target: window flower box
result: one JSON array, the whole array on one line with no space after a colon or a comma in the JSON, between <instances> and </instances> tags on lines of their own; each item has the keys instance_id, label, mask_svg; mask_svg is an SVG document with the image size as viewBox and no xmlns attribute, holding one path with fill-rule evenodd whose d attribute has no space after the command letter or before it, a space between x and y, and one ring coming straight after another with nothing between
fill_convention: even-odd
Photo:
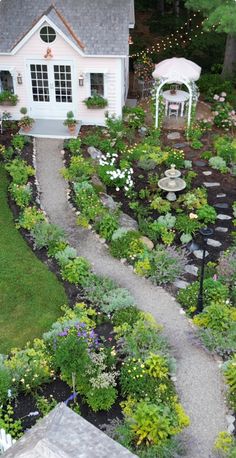
<instances>
[{"instance_id":1,"label":"window flower box","mask_svg":"<svg viewBox=\"0 0 236 458\"><path fill-rule=\"evenodd\" d=\"M2 91L0 94L0 105L3 106L14 106L18 103L19 99L17 95L16 94L12 94L10 91Z\"/></svg>"},{"instance_id":2,"label":"window flower box","mask_svg":"<svg viewBox=\"0 0 236 458\"><path fill-rule=\"evenodd\" d=\"M89 110L90 109L101 109L105 108L108 104L108 100L101 96L96 94L90 97L89 97L83 101Z\"/></svg>"}]
</instances>

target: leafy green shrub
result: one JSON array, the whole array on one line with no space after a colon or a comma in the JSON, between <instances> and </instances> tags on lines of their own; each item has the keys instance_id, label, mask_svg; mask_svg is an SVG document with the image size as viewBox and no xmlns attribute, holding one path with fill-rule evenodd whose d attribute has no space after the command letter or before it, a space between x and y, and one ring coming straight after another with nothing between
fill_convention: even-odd
<instances>
[{"instance_id":1,"label":"leafy green shrub","mask_svg":"<svg viewBox=\"0 0 236 458\"><path fill-rule=\"evenodd\" d=\"M197 212L198 218L206 224L210 223L214 224L216 220L217 216L217 213L214 207L207 204L206 204L197 210Z\"/></svg>"},{"instance_id":2,"label":"leafy green shrub","mask_svg":"<svg viewBox=\"0 0 236 458\"><path fill-rule=\"evenodd\" d=\"M222 173L224 173L228 172L229 169L228 168L225 161L222 157L218 156L214 156L209 159L209 165L214 169L218 170Z\"/></svg>"},{"instance_id":3,"label":"leafy green shrub","mask_svg":"<svg viewBox=\"0 0 236 458\"><path fill-rule=\"evenodd\" d=\"M194 235L199 229L201 226L201 224L195 219L190 219L190 217L186 215L178 215L176 219L175 228L175 229L181 233Z\"/></svg>"},{"instance_id":4,"label":"leafy green shrub","mask_svg":"<svg viewBox=\"0 0 236 458\"><path fill-rule=\"evenodd\" d=\"M31 231L31 234L34 240L34 246L38 249L54 247L58 242L66 240L64 238L64 230L58 226L47 222L45 221L41 221L34 225L34 226Z\"/></svg>"},{"instance_id":5,"label":"leafy green shrub","mask_svg":"<svg viewBox=\"0 0 236 458\"><path fill-rule=\"evenodd\" d=\"M18 135L14 135L11 141L11 144L13 148L19 152L21 152L23 149L26 143L26 138L24 136L17 134Z\"/></svg>"},{"instance_id":6,"label":"leafy green shrub","mask_svg":"<svg viewBox=\"0 0 236 458\"><path fill-rule=\"evenodd\" d=\"M21 420L14 420L14 412L13 407L9 404L8 403L6 407L0 406L0 429L4 429L7 434L10 434L13 439L17 439L21 437L23 433L22 430L22 425Z\"/></svg>"},{"instance_id":7,"label":"leafy green shrub","mask_svg":"<svg viewBox=\"0 0 236 458\"><path fill-rule=\"evenodd\" d=\"M136 107L124 107L123 109L124 121L132 128L139 128L142 126L143 126L145 119L145 113L143 108L138 106Z\"/></svg>"},{"instance_id":8,"label":"leafy green shrub","mask_svg":"<svg viewBox=\"0 0 236 458\"><path fill-rule=\"evenodd\" d=\"M170 229L174 227L175 226L176 218L173 214L172 216L171 213L167 213L163 216L159 216L158 219L158 223L167 228L168 229Z\"/></svg>"},{"instance_id":9,"label":"leafy green shrub","mask_svg":"<svg viewBox=\"0 0 236 458\"><path fill-rule=\"evenodd\" d=\"M21 208L25 207L29 205L32 198L32 190L30 184L23 185L19 185L15 183L12 183L9 188L9 190L11 194L17 205Z\"/></svg>"},{"instance_id":10,"label":"leafy green shrub","mask_svg":"<svg viewBox=\"0 0 236 458\"><path fill-rule=\"evenodd\" d=\"M124 233L125 234L118 238L112 238L110 246L110 251L113 256L119 259L124 258L130 258L133 256L138 256L139 252L143 252L144 248L143 244L141 243L139 239L140 235L138 232L134 231L129 231Z\"/></svg>"},{"instance_id":11,"label":"leafy green shrub","mask_svg":"<svg viewBox=\"0 0 236 458\"><path fill-rule=\"evenodd\" d=\"M94 174L95 170L89 159L86 159L81 156L72 156L70 162L69 166L65 169L62 169L62 173L65 179L71 181L85 181L87 180Z\"/></svg>"},{"instance_id":12,"label":"leafy green shrub","mask_svg":"<svg viewBox=\"0 0 236 458\"><path fill-rule=\"evenodd\" d=\"M37 408L42 416L44 417L45 416L52 410L55 408L58 402L53 398L47 399L46 397L42 396L36 395L35 400L36 398L36 402Z\"/></svg>"},{"instance_id":13,"label":"leafy green shrub","mask_svg":"<svg viewBox=\"0 0 236 458\"><path fill-rule=\"evenodd\" d=\"M133 296L131 295L127 289L121 288L116 288L112 290L103 295L103 301L101 305L101 309L106 313L110 313L117 310L118 309L129 307L134 305L135 303Z\"/></svg>"},{"instance_id":14,"label":"leafy green shrub","mask_svg":"<svg viewBox=\"0 0 236 458\"><path fill-rule=\"evenodd\" d=\"M156 197L155 195L150 205L151 208L157 210L160 214L164 213L169 213L171 209L171 205L169 201L167 199L163 199L163 198L157 195Z\"/></svg>"},{"instance_id":15,"label":"leafy green shrub","mask_svg":"<svg viewBox=\"0 0 236 458\"><path fill-rule=\"evenodd\" d=\"M236 161L236 142L231 138L227 136L217 136L214 141L214 147L218 156L225 160L226 164L229 165L232 163Z\"/></svg>"},{"instance_id":16,"label":"leafy green shrub","mask_svg":"<svg viewBox=\"0 0 236 458\"><path fill-rule=\"evenodd\" d=\"M225 80L220 74L207 74L209 73L202 75L198 81L198 86L201 93L204 93L206 100L212 102L214 94L217 94L222 92L231 93L233 89L232 84L232 82L230 81Z\"/></svg>"},{"instance_id":17,"label":"leafy green shrub","mask_svg":"<svg viewBox=\"0 0 236 458\"><path fill-rule=\"evenodd\" d=\"M93 388L88 391L86 395L86 400L88 404L94 412L96 412L100 410L106 410L104 411L110 410L110 409L114 403L117 397L118 393L115 387L111 386L110 387L104 388Z\"/></svg>"},{"instance_id":18,"label":"leafy green shrub","mask_svg":"<svg viewBox=\"0 0 236 458\"><path fill-rule=\"evenodd\" d=\"M207 328L200 328L199 334L204 344L209 350L218 354L224 359L228 358L233 355L236 351L236 324L234 320L226 331L215 331L211 329Z\"/></svg>"},{"instance_id":19,"label":"leafy green shrub","mask_svg":"<svg viewBox=\"0 0 236 458\"><path fill-rule=\"evenodd\" d=\"M202 153L201 154L200 158L204 160L208 160L212 157L213 153L210 151L205 151Z\"/></svg>"},{"instance_id":20,"label":"leafy green shrub","mask_svg":"<svg viewBox=\"0 0 236 458\"><path fill-rule=\"evenodd\" d=\"M101 236L102 237L106 240L110 241L114 232L118 229L118 216L107 212L102 217L99 222L95 226Z\"/></svg>"},{"instance_id":21,"label":"leafy green shrub","mask_svg":"<svg viewBox=\"0 0 236 458\"><path fill-rule=\"evenodd\" d=\"M148 257L151 265L150 277L153 283L159 285L175 281L175 280L183 275L187 262L187 253L183 250L177 250L176 248L162 245L157 245L155 249L150 253Z\"/></svg>"},{"instance_id":22,"label":"leafy green shrub","mask_svg":"<svg viewBox=\"0 0 236 458\"><path fill-rule=\"evenodd\" d=\"M194 317L194 323L201 327L212 329L212 330L222 332L230 328L232 321L236 321L236 310L233 309L227 304L223 301L219 301L217 302L213 302L203 310L203 312Z\"/></svg>"},{"instance_id":23,"label":"leafy green shrub","mask_svg":"<svg viewBox=\"0 0 236 458\"><path fill-rule=\"evenodd\" d=\"M70 152L71 153L74 155L79 154L80 152L81 143L81 139L79 138L73 139L75 138L71 138L66 145Z\"/></svg>"},{"instance_id":24,"label":"leafy green shrub","mask_svg":"<svg viewBox=\"0 0 236 458\"><path fill-rule=\"evenodd\" d=\"M229 396L231 404L234 409L236 408L236 355L235 355L226 363L224 373L226 380L227 383L229 387Z\"/></svg>"},{"instance_id":25,"label":"leafy green shrub","mask_svg":"<svg viewBox=\"0 0 236 458\"><path fill-rule=\"evenodd\" d=\"M80 210L82 215L86 218L88 222L91 221L95 221L96 218L104 212L104 208L92 185L86 182L79 183L74 183L75 201Z\"/></svg>"},{"instance_id":26,"label":"leafy green shrub","mask_svg":"<svg viewBox=\"0 0 236 458\"><path fill-rule=\"evenodd\" d=\"M5 147L5 146L0 144L0 155L5 159L3 160L10 161L11 161L14 155L14 151L12 147Z\"/></svg>"},{"instance_id":27,"label":"leafy green shrub","mask_svg":"<svg viewBox=\"0 0 236 458\"><path fill-rule=\"evenodd\" d=\"M128 307L123 307L120 309L115 310L112 319L114 326L119 326L125 323L126 323L132 327L138 320L140 316L140 313L138 309L134 306L126 306Z\"/></svg>"},{"instance_id":28,"label":"leafy green shrub","mask_svg":"<svg viewBox=\"0 0 236 458\"><path fill-rule=\"evenodd\" d=\"M95 305L100 307L103 303L103 299L105 295L116 288L116 286L114 282L109 278L104 277L100 277L96 275L91 274L88 278L87 281L85 279L84 286L84 291L85 297Z\"/></svg>"},{"instance_id":29,"label":"leafy green shrub","mask_svg":"<svg viewBox=\"0 0 236 458\"><path fill-rule=\"evenodd\" d=\"M211 278L206 278L203 283L203 287L204 307L208 306L213 302L217 302L222 300L226 300L228 296L228 287L220 282ZM178 300L180 303L190 314L195 312L197 308L197 304L199 291L199 282L197 281L178 292Z\"/></svg>"},{"instance_id":30,"label":"leafy green shrub","mask_svg":"<svg viewBox=\"0 0 236 458\"><path fill-rule=\"evenodd\" d=\"M66 265L62 266L61 271L62 278L70 283L76 284L83 285L86 280L89 276L90 272L90 265L88 261L84 258L82 257L76 257L76 258L68 262Z\"/></svg>"},{"instance_id":31,"label":"leafy green shrub","mask_svg":"<svg viewBox=\"0 0 236 458\"><path fill-rule=\"evenodd\" d=\"M36 207L26 207L20 215L18 223L18 227L23 227L23 228L28 230L32 230L33 228L37 223L45 221L45 217L43 212L39 209Z\"/></svg>"},{"instance_id":32,"label":"leafy green shrub","mask_svg":"<svg viewBox=\"0 0 236 458\"><path fill-rule=\"evenodd\" d=\"M27 183L29 177L35 175L35 170L24 161L18 158L14 158L12 162L8 163L7 163L5 167L8 172L12 178L13 182L20 185L23 185Z\"/></svg>"},{"instance_id":33,"label":"leafy green shrub","mask_svg":"<svg viewBox=\"0 0 236 458\"><path fill-rule=\"evenodd\" d=\"M197 188L189 191L185 194L181 195L178 199L178 203L183 203L184 207L185 207L189 210L192 210L200 208L204 205L207 204L207 194L206 189L202 188Z\"/></svg>"},{"instance_id":34,"label":"leafy green shrub","mask_svg":"<svg viewBox=\"0 0 236 458\"><path fill-rule=\"evenodd\" d=\"M220 254L220 255L217 268L217 272L219 276L220 281L221 281L232 287L234 286L236 279L236 247L232 247L232 248Z\"/></svg>"},{"instance_id":35,"label":"leafy green shrub","mask_svg":"<svg viewBox=\"0 0 236 458\"><path fill-rule=\"evenodd\" d=\"M66 246L64 249L55 253L55 258L61 267L65 266L70 261L68 260L75 259L77 255L76 249L73 248L69 246Z\"/></svg>"},{"instance_id":36,"label":"leafy green shrub","mask_svg":"<svg viewBox=\"0 0 236 458\"><path fill-rule=\"evenodd\" d=\"M185 156L183 151L179 149L169 148L168 152L168 156L166 160L166 164L170 166L173 164L177 167L175 168L184 168L184 166Z\"/></svg>"},{"instance_id":37,"label":"leafy green shrub","mask_svg":"<svg viewBox=\"0 0 236 458\"><path fill-rule=\"evenodd\" d=\"M87 107L88 108L104 108L108 105L108 101L105 98L98 94L94 94L83 101Z\"/></svg>"},{"instance_id":38,"label":"leafy green shrub","mask_svg":"<svg viewBox=\"0 0 236 458\"><path fill-rule=\"evenodd\" d=\"M50 360L47 355L45 343L39 339L35 339L32 347L27 344L26 348L22 350L16 349L12 350L10 358L5 361L5 365L8 369L12 378L13 387L16 391L31 392L44 383L49 382L51 374L51 369Z\"/></svg>"}]
</instances>

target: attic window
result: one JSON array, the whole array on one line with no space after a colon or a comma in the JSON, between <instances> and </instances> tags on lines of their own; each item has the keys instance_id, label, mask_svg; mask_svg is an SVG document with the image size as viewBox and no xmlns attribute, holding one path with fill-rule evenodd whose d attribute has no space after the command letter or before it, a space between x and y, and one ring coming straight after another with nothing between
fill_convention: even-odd
<instances>
[{"instance_id":1,"label":"attic window","mask_svg":"<svg viewBox=\"0 0 236 458\"><path fill-rule=\"evenodd\" d=\"M40 31L40 37L42 40L43 41L47 43L51 43L55 41L56 37L56 33L54 29L52 27L48 26L44 26Z\"/></svg>"}]
</instances>

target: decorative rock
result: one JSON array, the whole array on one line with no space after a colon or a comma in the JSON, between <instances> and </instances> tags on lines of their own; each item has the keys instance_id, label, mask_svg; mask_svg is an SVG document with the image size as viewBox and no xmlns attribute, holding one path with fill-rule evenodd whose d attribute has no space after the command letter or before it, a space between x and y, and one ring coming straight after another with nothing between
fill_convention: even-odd
<instances>
[{"instance_id":1,"label":"decorative rock","mask_svg":"<svg viewBox=\"0 0 236 458\"><path fill-rule=\"evenodd\" d=\"M232 422L228 427L227 430L229 434L232 434L234 431L235 429L235 427Z\"/></svg>"},{"instance_id":2,"label":"decorative rock","mask_svg":"<svg viewBox=\"0 0 236 458\"><path fill-rule=\"evenodd\" d=\"M229 204L227 203L218 203L214 204L215 207L221 209L225 209L229 208Z\"/></svg>"},{"instance_id":3,"label":"decorative rock","mask_svg":"<svg viewBox=\"0 0 236 458\"><path fill-rule=\"evenodd\" d=\"M220 226L219 226L215 228L216 231L224 233L228 232L228 228Z\"/></svg>"},{"instance_id":4,"label":"decorative rock","mask_svg":"<svg viewBox=\"0 0 236 458\"><path fill-rule=\"evenodd\" d=\"M176 287L180 289L185 289L189 284L188 282L181 280L177 280L172 284Z\"/></svg>"},{"instance_id":5,"label":"decorative rock","mask_svg":"<svg viewBox=\"0 0 236 458\"><path fill-rule=\"evenodd\" d=\"M222 193L220 193L216 195L217 198L221 198L226 197L226 194Z\"/></svg>"},{"instance_id":6,"label":"decorative rock","mask_svg":"<svg viewBox=\"0 0 236 458\"><path fill-rule=\"evenodd\" d=\"M176 140L181 138L181 136L179 132L172 132L168 134L167 137L169 140Z\"/></svg>"},{"instance_id":7,"label":"decorative rock","mask_svg":"<svg viewBox=\"0 0 236 458\"><path fill-rule=\"evenodd\" d=\"M197 160L193 162L195 163L194 164L199 167L205 167L206 166L206 162L205 161Z\"/></svg>"},{"instance_id":8,"label":"decorative rock","mask_svg":"<svg viewBox=\"0 0 236 458\"><path fill-rule=\"evenodd\" d=\"M105 207L112 211L114 211L118 208L118 204L115 202L113 198L105 193L101 193L100 197L102 202Z\"/></svg>"},{"instance_id":9,"label":"decorative rock","mask_svg":"<svg viewBox=\"0 0 236 458\"><path fill-rule=\"evenodd\" d=\"M136 230L138 229L138 225L136 221L128 215L122 212L119 218L119 225L124 228L130 230Z\"/></svg>"},{"instance_id":10,"label":"decorative rock","mask_svg":"<svg viewBox=\"0 0 236 458\"><path fill-rule=\"evenodd\" d=\"M144 236L142 236L141 238L140 236L140 241L150 250L152 250L154 248L154 244L153 243L148 237Z\"/></svg>"},{"instance_id":11,"label":"decorative rock","mask_svg":"<svg viewBox=\"0 0 236 458\"><path fill-rule=\"evenodd\" d=\"M217 219L222 220L228 220L232 219L231 216L223 214L218 214L217 217Z\"/></svg>"},{"instance_id":12,"label":"decorative rock","mask_svg":"<svg viewBox=\"0 0 236 458\"><path fill-rule=\"evenodd\" d=\"M228 424L231 424L235 422L235 417L232 415L227 415L226 418Z\"/></svg>"},{"instance_id":13,"label":"decorative rock","mask_svg":"<svg viewBox=\"0 0 236 458\"><path fill-rule=\"evenodd\" d=\"M89 155L90 155L91 158L95 160L99 160L102 156L102 152L94 147L93 146L89 146L87 150Z\"/></svg>"},{"instance_id":14,"label":"decorative rock","mask_svg":"<svg viewBox=\"0 0 236 458\"><path fill-rule=\"evenodd\" d=\"M204 182L203 184L204 186L209 188L211 187L215 187L220 186L220 183L216 182Z\"/></svg>"},{"instance_id":15,"label":"decorative rock","mask_svg":"<svg viewBox=\"0 0 236 458\"><path fill-rule=\"evenodd\" d=\"M198 267L194 265L190 265L192 264L185 266L185 272L186 272L192 275L197 276L198 274Z\"/></svg>"},{"instance_id":16,"label":"decorative rock","mask_svg":"<svg viewBox=\"0 0 236 458\"><path fill-rule=\"evenodd\" d=\"M143 126L139 128L138 131L140 134L140 135L144 137L145 136L147 132L147 128L144 126Z\"/></svg>"},{"instance_id":17,"label":"decorative rock","mask_svg":"<svg viewBox=\"0 0 236 458\"><path fill-rule=\"evenodd\" d=\"M212 175L212 172L210 171L204 171L202 172L205 176L209 176Z\"/></svg>"},{"instance_id":18,"label":"decorative rock","mask_svg":"<svg viewBox=\"0 0 236 458\"><path fill-rule=\"evenodd\" d=\"M203 250L199 250L201 249L193 251L193 253L197 259L202 259L203 257ZM206 258L209 254L206 250L205 255Z\"/></svg>"},{"instance_id":19,"label":"decorative rock","mask_svg":"<svg viewBox=\"0 0 236 458\"><path fill-rule=\"evenodd\" d=\"M106 193L106 186L105 186L97 175L94 175L91 177L91 181L94 187L97 191L98 192Z\"/></svg>"},{"instance_id":20,"label":"decorative rock","mask_svg":"<svg viewBox=\"0 0 236 458\"><path fill-rule=\"evenodd\" d=\"M187 146L187 143L177 143L173 145L173 148L180 149L182 149Z\"/></svg>"},{"instance_id":21,"label":"decorative rock","mask_svg":"<svg viewBox=\"0 0 236 458\"><path fill-rule=\"evenodd\" d=\"M218 241L210 238L208 239L207 240L207 245L214 247L220 247L222 245L221 242Z\"/></svg>"}]
</instances>

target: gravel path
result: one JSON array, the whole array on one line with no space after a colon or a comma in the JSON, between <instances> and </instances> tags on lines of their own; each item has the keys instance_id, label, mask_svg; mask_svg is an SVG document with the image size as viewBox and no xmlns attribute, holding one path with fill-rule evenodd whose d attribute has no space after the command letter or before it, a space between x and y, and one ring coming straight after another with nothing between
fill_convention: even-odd
<instances>
[{"instance_id":1,"label":"gravel path","mask_svg":"<svg viewBox=\"0 0 236 458\"><path fill-rule=\"evenodd\" d=\"M96 235L88 230L79 228L76 224L76 217L68 203L66 195L67 184L58 172L63 166L63 158L60 152L63 146L59 140L43 139L36 139L36 147L37 177L41 191L41 203L51 222L59 225L65 229L69 242L78 250L78 254L87 258L91 263L95 272L113 279L121 286L129 289L135 298L140 309L151 312L158 322L164 325L164 331L172 348L172 352L177 361L176 386L182 403L191 419L191 424L183 435L183 439L187 446L187 458L213 458L212 448L216 437L219 432L227 429L226 414L226 408L224 400L224 387L216 359L203 350L199 344L193 328L184 315L180 313L180 309L174 298L161 288L153 286L148 280L136 276L128 266L124 265L110 256L105 246L101 244Z\"/></svg>"}]
</instances>

